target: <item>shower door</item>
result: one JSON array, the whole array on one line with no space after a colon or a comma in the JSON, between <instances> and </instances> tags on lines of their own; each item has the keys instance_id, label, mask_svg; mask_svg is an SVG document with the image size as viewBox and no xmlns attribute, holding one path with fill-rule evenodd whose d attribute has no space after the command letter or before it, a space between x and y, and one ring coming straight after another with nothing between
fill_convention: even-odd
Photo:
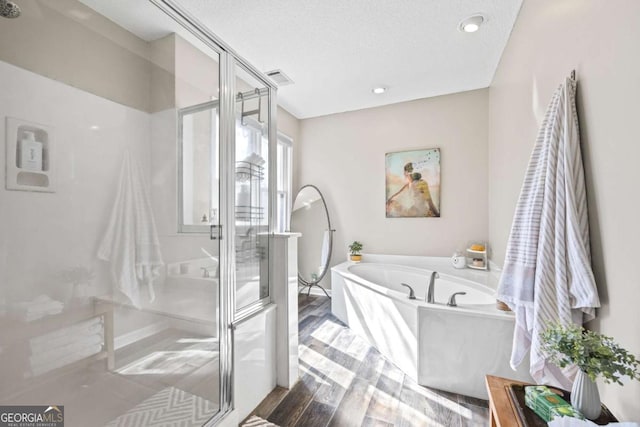
<instances>
[{"instance_id":1,"label":"shower door","mask_svg":"<svg viewBox=\"0 0 640 427\"><path fill-rule=\"evenodd\" d=\"M235 213L235 254L236 270L235 303L236 319L253 311L269 301L269 239L271 215L270 210L271 157L270 148L270 93L267 87L238 64L234 67L236 99L235 106Z\"/></svg>"},{"instance_id":2,"label":"shower door","mask_svg":"<svg viewBox=\"0 0 640 427\"><path fill-rule=\"evenodd\" d=\"M9 148L0 150L0 162L9 172L10 183L1 173L0 194L0 405L38 405L63 417L66 426L143 426L160 424L201 425L231 409L230 290L235 273L229 266L235 255L216 232L234 220L221 210L235 199L219 188L235 167L222 160L233 145L230 137L220 137L225 124L234 129L234 115L214 106L235 95L226 95L222 66L230 56L182 19L173 18L150 2L65 1L33 0L20 3L22 14L17 20L0 22L0 40L12 40L12 49L0 49L0 133ZM29 149L40 161L25 161Z\"/></svg>"}]
</instances>

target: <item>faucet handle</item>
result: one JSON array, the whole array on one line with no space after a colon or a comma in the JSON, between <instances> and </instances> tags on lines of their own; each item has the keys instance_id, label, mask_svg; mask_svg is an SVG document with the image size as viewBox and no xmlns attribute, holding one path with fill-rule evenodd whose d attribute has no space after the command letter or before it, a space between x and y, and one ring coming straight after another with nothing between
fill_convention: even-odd
<instances>
[{"instance_id":1,"label":"faucet handle","mask_svg":"<svg viewBox=\"0 0 640 427\"><path fill-rule=\"evenodd\" d=\"M409 299L416 299L414 290L413 289L411 286L405 283L401 283L401 285L407 287L409 290Z\"/></svg>"},{"instance_id":2,"label":"faucet handle","mask_svg":"<svg viewBox=\"0 0 640 427\"><path fill-rule=\"evenodd\" d=\"M447 304L448 306L452 307L456 307L457 305L456 300L456 296L459 295L466 295L466 292L456 292L451 295Z\"/></svg>"}]
</instances>

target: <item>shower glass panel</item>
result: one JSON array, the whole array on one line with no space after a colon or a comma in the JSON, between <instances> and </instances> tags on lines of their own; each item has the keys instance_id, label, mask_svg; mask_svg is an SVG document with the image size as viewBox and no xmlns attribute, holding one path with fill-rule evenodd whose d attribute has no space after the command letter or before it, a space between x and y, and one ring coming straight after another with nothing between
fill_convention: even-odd
<instances>
[{"instance_id":1,"label":"shower glass panel","mask_svg":"<svg viewBox=\"0 0 640 427\"><path fill-rule=\"evenodd\" d=\"M218 226L221 115L215 106L220 92L220 65L226 54L203 42L149 1L115 2L101 0L19 1L23 14L14 20L0 19L0 138L6 138L0 161L6 172L0 175L0 304L0 405L45 405L64 412L66 427L155 425L170 415L169 424L200 426L230 406L228 340L225 295L226 260L228 255L208 233L177 233L179 211L186 226ZM238 223L248 248L244 265L252 266L251 276L265 253L259 250L259 233L266 231L266 216L250 216ZM261 208L265 189L257 169L248 170L252 203ZM191 192L178 204L177 166L189 171ZM178 127L189 136L188 156L178 159ZM252 153L264 157L262 140L258 137L241 154L242 159Z\"/></svg>"},{"instance_id":2,"label":"shower glass panel","mask_svg":"<svg viewBox=\"0 0 640 427\"><path fill-rule=\"evenodd\" d=\"M178 115L179 169L178 173L179 185L179 201L178 224L180 232L210 233L211 225L218 224L219 215L219 198L220 172L218 167L219 157L219 149L218 114L219 100L215 100L180 109Z\"/></svg>"},{"instance_id":3,"label":"shower glass panel","mask_svg":"<svg viewBox=\"0 0 640 427\"><path fill-rule=\"evenodd\" d=\"M236 92L235 174L236 190L235 199L236 289L236 311L241 312L252 306L268 300L269 292L268 268L270 219L269 208L269 133L270 101L268 88L241 67L236 65Z\"/></svg>"}]
</instances>

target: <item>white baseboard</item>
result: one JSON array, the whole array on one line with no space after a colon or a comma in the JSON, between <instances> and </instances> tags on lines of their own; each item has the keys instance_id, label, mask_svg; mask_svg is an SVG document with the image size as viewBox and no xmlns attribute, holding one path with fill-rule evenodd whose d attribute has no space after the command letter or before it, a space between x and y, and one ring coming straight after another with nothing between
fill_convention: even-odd
<instances>
[{"instance_id":1,"label":"white baseboard","mask_svg":"<svg viewBox=\"0 0 640 427\"><path fill-rule=\"evenodd\" d=\"M165 321L161 321L149 325L118 336L114 340L114 345L116 350L161 332L169 327L168 323Z\"/></svg>"},{"instance_id":2,"label":"white baseboard","mask_svg":"<svg viewBox=\"0 0 640 427\"><path fill-rule=\"evenodd\" d=\"M189 333L198 334L203 336L217 338L218 336L218 332L217 323L212 321L202 322L197 322L181 319L175 317L167 320L167 324L169 328L178 329L184 331L188 331Z\"/></svg>"},{"instance_id":3,"label":"white baseboard","mask_svg":"<svg viewBox=\"0 0 640 427\"><path fill-rule=\"evenodd\" d=\"M324 292L322 290L315 286L314 285L311 289L310 293L311 295L326 296ZM309 290L305 287L299 287L299 293L302 294L306 294ZM330 297L332 294L331 289L326 289L327 292Z\"/></svg>"}]
</instances>

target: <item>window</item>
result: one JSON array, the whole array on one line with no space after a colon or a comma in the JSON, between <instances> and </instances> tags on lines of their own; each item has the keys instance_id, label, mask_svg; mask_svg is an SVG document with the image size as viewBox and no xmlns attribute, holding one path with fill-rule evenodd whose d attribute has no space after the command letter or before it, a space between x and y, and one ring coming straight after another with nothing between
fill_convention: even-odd
<instances>
[{"instance_id":1,"label":"window","mask_svg":"<svg viewBox=\"0 0 640 427\"><path fill-rule=\"evenodd\" d=\"M276 231L283 232L289 230L292 199L292 162L293 140L282 133L278 133L277 152L277 208Z\"/></svg>"}]
</instances>

